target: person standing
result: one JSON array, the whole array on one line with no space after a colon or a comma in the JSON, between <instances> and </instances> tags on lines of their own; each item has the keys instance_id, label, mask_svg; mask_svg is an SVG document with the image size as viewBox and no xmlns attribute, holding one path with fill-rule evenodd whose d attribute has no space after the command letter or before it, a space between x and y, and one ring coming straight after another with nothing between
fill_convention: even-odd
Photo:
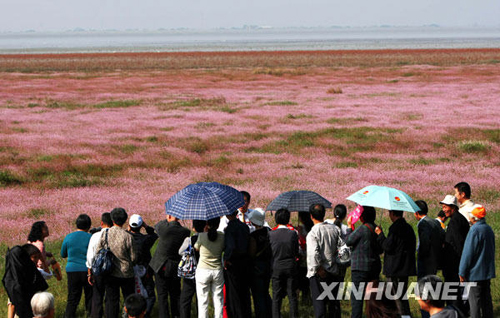
<instances>
[{"instance_id":1,"label":"person standing","mask_svg":"<svg viewBox=\"0 0 500 318\"><path fill-rule=\"evenodd\" d=\"M315 317L332 317L341 318L340 300L336 299L318 299L323 292L322 283L329 285L335 282L341 282L340 268L336 261L336 254L339 247L343 245L341 237L341 230L335 225L324 222L325 211L325 207L320 204L311 205L310 212L311 218L314 225L312 227L306 238L307 254L307 278L309 279L311 291ZM333 295L337 296L338 286L331 291Z\"/></svg>"},{"instance_id":2,"label":"person standing","mask_svg":"<svg viewBox=\"0 0 500 318\"><path fill-rule=\"evenodd\" d=\"M255 311L255 316L264 318L272 316L272 301L269 292L269 287L271 276L271 263L272 253L269 238L269 228L265 226L265 211L261 209L256 209L249 215L249 219L256 230L250 234L250 256L252 260L253 267L251 283L250 286L252 294Z\"/></svg>"},{"instance_id":3,"label":"person standing","mask_svg":"<svg viewBox=\"0 0 500 318\"><path fill-rule=\"evenodd\" d=\"M440 203L444 212L450 220L446 231L443 254L443 259L444 259L442 272L446 282L459 282L459 265L464 245L469 229L469 223L458 210L457 198L452 195L447 195ZM451 303L461 310L465 310L460 295L462 294L461 290L452 295L457 299Z\"/></svg>"},{"instance_id":4,"label":"person standing","mask_svg":"<svg viewBox=\"0 0 500 318\"><path fill-rule=\"evenodd\" d=\"M154 226L159 238L158 246L149 264L155 273L156 285L158 298L159 312L159 318L177 317L180 316L180 304L181 280L177 274L177 270L181 257L178 252L184 240L190 235L190 231L179 223L179 219L171 215L167 215L165 220L160 221Z\"/></svg>"},{"instance_id":5,"label":"person standing","mask_svg":"<svg viewBox=\"0 0 500 318\"><path fill-rule=\"evenodd\" d=\"M384 261L383 272L387 279L392 285L393 290L396 295L399 293L401 284L403 291L397 301L401 304L401 314L409 316L411 315L409 303L405 296L408 288L408 277L416 275L415 253L416 247L416 238L412 227L406 221L403 217L403 211L389 210L389 217L392 221L387 238L380 227L376 227L375 232L378 236L377 240L384 251Z\"/></svg>"},{"instance_id":6,"label":"person standing","mask_svg":"<svg viewBox=\"0 0 500 318\"><path fill-rule=\"evenodd\" d=\"M249 219L249 215L255 210L249 208L251 201L251 196L249 192L245 191L239 191L243 196L245 203L242 207L238 209L237 216L236 214L237 219L248 226L251 234L256 229ZM229 223L229 219L224 215L221 219L218 231L223 232ZM265 220L264 226L269 227L269 226Z\"/></svg>"},{"instance_id":7,"label":"person standing","mask_svg":"<svg viewBox=\"0 0 500 318\"><path fill-rule=\"evenodd\" d=\"M297 281L298 268L297 267L297 261L299 254L299 249L298 236L297 232L288 228L287 225L290 219L290 212L286 209L279 209L275 214L275 219L278 227L269 233L269 238L273 257L272 260L272 287L273 291L272 304L272 314L273 318L281 318L281 305L284 297L288 296L290 307L290 318L298 318Z\"/></svg>"},{"instance_id":8,"label":"person standing","mask_svg":"<svg viewBox=\"0 0 500 318\"><path fill-rule=\"evenodd\" d=\"M351 279L357 291L362 287L363 296L368 282L379 280L379 276L381 269L380 255L383 251L378 242L374 223L376 216L376 212L374 208L369 206L363 206L363 211L360 217L362 224L356 230L352 231L352 217L348 217L347 224L349 228L345 244L351 248ZM363 299L358 299L352 289L351 294L352 318L361 318L363 310Z\"/></svg>"},{"instance_id":9,"label":"person standing","mask_svg":"<svg viewBox=\"0 0 500 318\"><path fill-rule=\"evenodd\" d=\"M101 229L93 234L90 239L87 251L87 259L86 264L88 272L88 281L92 288L92 299L91 318L99 318L103 317L103 301L105 293L104 283L102 275L94 275L92 272L92 266L95 256L98 251L97 246L100 242L102 233L113 226L113 223L111 219L111 214L108 212L106 212L101 215Z\"/></svg>"},{"instance_id":10,"label":"person standing","mask_svg":"<svg viewBox=\"0 0 500 318\"><path fill-rule=\"evenodd\" d=\"M5 271L2 280L6 292L9 299L8 306L8 317L14 317L15 314L20 318L32 318L33 314L30 302L33 295L40 291L45 291L48 287L46 281L36 266L41 256L40 250L32 244L27 243L22 246L15 246L8 250L5 259Z\"/></svg>"},{"instance_id":11,"label":"person standing","mask_svg":"<svg viewBox=\"0 0 500 318\"><path fill-rule=\"evenodd\" d=\"M182 288L180 296L180 318L191 318L191 306L193 297L196 295L196 281L195 277L189 279L185 277L182 280ZM183 255L186 250L190 244L194 251L194 255L198 265L199 262L200 254L194 247L197 241L199 234L204 232L207 222L203 220L193 220L192 222L194 234L190 237L187 237L184 241L182 245L179 249L179 255Z\"/></svg>"},{"instance_id":12,"label":"person standing","mask_svg":"<svg viewBox=\"0 0 500 318\"><path fill-rule=\"evenodd\" d=\"M469 214L472 210L474 206L474 201L470 200L471 194L471 188L469 184L465 182L458 182L454 187L455 197L457 198L459 211L468 221L469 217Z\"/></svg>"},{"instance_id":13,"label":"person standing","mask_svg":"<svg viewBox=\"0 0 500 318\"><path fill-rule=\"evenodd\" d=\"M443 247L445 235L445 232L438 221L427 216L428 212L428 206L426 202L422 200L414 201L420 209L420 211L415 212L415 217L418 221L417 226L418 233L417 256L417 278L420 279L428 275L436 275L442 258ZM429 318L429 312L421 309L421 314L422 318Z\"/></svg>"},{"instance_id":14,"label":"person standing","mask_svg":"<svg viewBox=\"0 0 500 318\"><path fill-rule=\"evenodd\" d=\"M223 295L224 277L222 263L222 254L224 250L225 236L223 233L217 231L220 222L220 218L214 218L207 221L208 232L200 233L194 247L199 253L199 262L196 271L196 292L198 300L198 318L208 318L209 293L212 292L214 308L214 317L219 318L223 318Z\"/></svg>"},{"instance_id":15,"label":"person standing","mask_svg":"<svg viewBox=\"0 0 500 318\"><path fill-rule=\"evenodd\" d=\"M472 282L476 283L476 287L471 287L469 292L470 318L493 317L493 310L490 285L491 279L495 277L495 236L493 230L485 221L486 212L484 207L480 205L475 205L470 214L470 222L472 225L467 235L463 251L460 262L459 270L460 282Z\"/></svg>"},{"instance_id":16,"label":"person standing","mask_svg":"<svg viewBox=\"0 0 500 318\"><path fill-rule=\"evenodd\" d=\"M41 257L37 264L37 267L45 278L49 280L52 276L52 273L49 267L50 263L47 259L53 256L52 253L45 250L45 245L44 240L50 235L49 229L45 221L37 221L32 224L30 232L27 239L28 243L35 245L41 252Z\"/></svg>"},{"instance_id":17,"label":"person standing","mask_svg":"<svg viewBox=\"0 0 500 318\"><path fill-rule=\"evenodd\" d=\"M426 201L419 200L415 202L420 209L420 211L415 212L415 217L418 221L417 225L418 235L417 258L417 273L418 279L428 275L434 275L438 272L439 262L442 253L444 240L445 236L445 232L437 220L427 216L428 214L428 207Z\"/></svg>"},{"instance_id":18,"label":"person standing","mask_svg":"<svg viewBox=\"0 0 500 318\"><path fill-rule=\"evenodd\" d=\"M155 232L154 228L146 224L143 220L141 216L137 214L134 214L130 217L128 230L132 235L136 250L138 254L137 262L134 266L135 273L141 281L147 293L146 301L147 303L147 308L145 317L149 318L153 309L154 304L156 300L154 279L153 281L154 272L149 265L152 257L150 251L154 244L158 238L158 236ZM145 228L146 234L141 233L141 228Z\"/></svg>"},{"instance_id":19,"label":"person standing","mask_svg":"<svg viewBox=\"0 0 500 318\"><path fill-rule=\"evenodd\" d=\"M105 307L105 314L106 318L118 318L120 313L120 288L124 299L135 292L135 283L133 266L137 260L137 252L135 248L132 235L123 228L128 218L127 212L122 208L115 208L110 212L113 225L110 229L105 229L98 244L97 251L108 246L113 256L113 267L111 272L104 277L104 282L106 298Z\"/></svg>"},{"instance_id":20,"label":"person standing","mask_svg":"<svg viewBox=\"0 0 500 318\"><path fill-rule=\"evenodd\" d=\"M63 241L61 249L61 258L68 258L66 267L67 277L67 290L68 294L65 315L66 318L71 318L76 317L76 311L83 291L85 295L85 308L88 315L91 313L92 288L88 281L86 261L87 250L91 236L88 232L91 227L91 218L86 214L80 214L76 220L77 231L68 234Z\"/></svg>"},{"instance_id":21,"label":"person standing","mask_svg":"<svg viewBox=\"0 0 500 318\"><path fill-rule=\"evenodd\" d=\"M241 222L237 217L237 210L232 214L225 217L230 221L224 231L225 237L224 270L225 289L226 311L229 318L251 317L251 311L250 288L249 290L251 272L250 271L249 257L248 253L250 232L248 226Z\"/></svg>"}]
</instances>

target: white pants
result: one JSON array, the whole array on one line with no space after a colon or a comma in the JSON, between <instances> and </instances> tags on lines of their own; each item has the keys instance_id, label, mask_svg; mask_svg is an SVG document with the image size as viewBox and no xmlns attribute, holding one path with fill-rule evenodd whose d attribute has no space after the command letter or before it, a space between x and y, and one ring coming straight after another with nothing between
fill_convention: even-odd
<instances>
[{"instance_id":1,"label":"white pants","mask_svg":"<svg viewBox=\"0 0 500 318\"><path fill-rule=\"evenodd\" d=\"M213 270L211 269L197 268L195 273L197 298L198 304L198 318L208 318L209 316L208 310L209 300L209 292L211 291L213 296L214 310L214 318L223 318L223 292L224 278L222 269Z\"/></svg>"}]
</instances>

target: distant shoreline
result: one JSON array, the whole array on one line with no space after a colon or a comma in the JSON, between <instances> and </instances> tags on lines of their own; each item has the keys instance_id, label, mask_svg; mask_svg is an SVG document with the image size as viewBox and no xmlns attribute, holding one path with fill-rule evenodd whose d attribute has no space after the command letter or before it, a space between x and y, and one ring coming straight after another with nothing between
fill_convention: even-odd
<instances>
[{"instance_id":1,"label":"distant shoreline","mask_svg":"<svg viewBox=\"0 0 500 318\"><path fill-rule=\"evenodd\" d=\"M428 49L384 50L357 50L273 51L203 52L155 52L97 53L34 54L0 54L0 71L29 73L34 72L92 72L124 70L145 71L179 70L186 69L217 69L234 68L249 69L258 73L266 73L268 69L305 69L327 67L388 67L410 65L448 66L481 64L486 65L500 65L500 47L491 49Z\"/></svg>"}]
</instances>

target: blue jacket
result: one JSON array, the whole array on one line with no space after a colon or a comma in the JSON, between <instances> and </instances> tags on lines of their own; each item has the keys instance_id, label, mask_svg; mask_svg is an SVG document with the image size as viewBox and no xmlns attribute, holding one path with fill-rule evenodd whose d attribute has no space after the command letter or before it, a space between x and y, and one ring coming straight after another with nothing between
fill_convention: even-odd
<instances>
[{"instance_id":1,"label":"blue jacket","mask_svg":"<svg viewBox=\"0 0 500 318\"><path fill-rule=\"evenodd\" d=\"M488 280L495 277L495 238L494 233L489 225L487 225L484 218L477 221L470 229L466 238L460 262L459 271L459 275L463 277L468 281L479 281Z\"/></svg>"}]
</instances>

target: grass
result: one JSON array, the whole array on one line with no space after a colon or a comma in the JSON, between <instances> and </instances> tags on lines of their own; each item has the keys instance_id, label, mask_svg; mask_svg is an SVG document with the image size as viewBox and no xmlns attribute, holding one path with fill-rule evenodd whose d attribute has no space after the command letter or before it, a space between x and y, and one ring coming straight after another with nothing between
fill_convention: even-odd
<instances>
[{"instance_id":1,"label":"grass","mask_svg":"<svg viewBox=\"0 0 500 318\"><path fill-rule=\"evenodd\" d=\"M489 151L491 147L489 144L483 141L474 141L468 140L470 141L465 141L458 143L457 148L461 151L467 153L485 153Z\"/></svg>"},{"instance_id":2,"label":"grass","mask_svg":"<svg viewBox=\"0 0 500 318\"><path fill-rule=\"evenodd\" d=\"M378 143L386 141L390 139L390 135L402 132L401 130L395 129L386 129L367 127L359 127L357 128L331 128L308 132L297 131L287 135L282 135L280 140L267 143L260 147L250 147L246 149L247 152L268 153L280 154L285 153L298 154L307 148L323 148L330 149L334 153L340 153L344 150L350 154L361 151L366 151L375 149Z\"/></svg>"},{"instance_id":3,"label":"grass","mask_svg":"<svg viewBox=\"0 0 500 318\"><path fill-rule=\"evenodd\" d=\"M24 182L22 178L16 175L10 171L8 170L0 170L0 187L3 187L16 185L20 185Z\"/></svg>"},{"instance_id":4,"label":"grass","mask_svg":"<svg viewBox=\"0 0 500 318\"><path fill-rule=\"evenodd\" d=\"M125 108L133 106L138 106L141 102L137 100L120 100L108 101L100 103L94 104L85 104L77 103L70 101L52 101L48 100L44 106L45 107L51 109L61 109L72 110L88 108L100 109L111 108ZM31 108L34 107L38 107L38 104L33 104L34 106L30 106L31 104L27 106Z\"/></svg>"},{"instance_id":5,"label":"grass","mask_svg":"<svg viewBox=\"0 0 500 318\"><path fill-rule=\"evenodd\" d=\"M272 106L291 106L298 105L298 103L292 101L286 100L282 100L284 101L275 101L266 103L265 105Z\"/></svg>"},{"instance_id":6,"label":"grass","mask_svg":"<svg viewBox=\"0 0 500 318\"><path fill-rule=\"evenodd\" d=\"M441 50L423 49L421 50L378 50L356 51L349 50L329 51L295 51L265 52L185 52L139 53L106 53L84 54L44 54L22 55L13 55L9 54L0 56L0 72L15 72L28 73L69 71L80 72L87 74L91 72L114 72L118 69L123 70L175 70L190 69L251 68L254 75L288 76L306 75L310 67L391 67L407 65L425 65L448 66L456 65L497 64L500 59L500 49L447 49ZM87 80L85 77L77 80Z\"/></svg>"},{"instance_id":7,"label":"grass","mask_svg":"<svg viewBox=\"0 0 500 318\"><path fill-rule=\"evenodd\" d=\"M342 88L338 87L332 87L334 88L329 88L327 91L328 94L342 94L343 92Z\"/></svg>"}]
</instances>

